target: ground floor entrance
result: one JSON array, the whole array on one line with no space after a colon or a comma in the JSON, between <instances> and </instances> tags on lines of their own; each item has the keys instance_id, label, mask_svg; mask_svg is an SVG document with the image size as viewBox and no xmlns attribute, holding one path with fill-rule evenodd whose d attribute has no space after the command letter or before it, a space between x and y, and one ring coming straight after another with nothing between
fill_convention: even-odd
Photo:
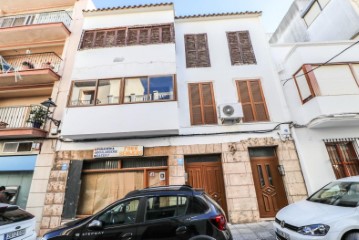
<instances>
[{"instance_id":1,"label":"ground floor entrance","mask_svg":"<svg viewBox=\"0 0 359 240\"><path fill-rule=\"evenodd\" d=\"M186 184L187 184L193 187L202 189L216 201L223 209L227 214L227 207L225 191L224 179L220 155L211 155L207 156L185 156L186 176L187 174Z\"/></svg>"},{"instance_id":2,"label":"ground floor entrance","mask_svg":"<svg viewBox=\"0 0 359 240\"><path fill-rule=\"evenodd\" d=\"M249 151L251 165L258 204L260 217L263 218L275 217L276 213L282 208L288 205L287 195L286 194L282 178L283 172L281 172L281 167L279 164L278 159L276 155L276 149L273 147L268 147L264 148L250 148Z\"/></svg>"}]
</instances>

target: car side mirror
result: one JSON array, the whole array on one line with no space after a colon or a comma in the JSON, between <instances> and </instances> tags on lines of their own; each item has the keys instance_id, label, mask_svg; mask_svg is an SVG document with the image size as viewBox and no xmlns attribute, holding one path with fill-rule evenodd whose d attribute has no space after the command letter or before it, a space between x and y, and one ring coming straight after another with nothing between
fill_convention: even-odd
<instances>
[{"instance_id":1,"label":"car side mirror","mask_svg":"<svg viewBox=\"0 0 359 240\"><path fill-rule=\"evenodd\" d=\"M97 220L93 220L88 226L88 229L93 230L101 230L103 229L103 225L101 221Z\"/></svg>"}]
</instances>

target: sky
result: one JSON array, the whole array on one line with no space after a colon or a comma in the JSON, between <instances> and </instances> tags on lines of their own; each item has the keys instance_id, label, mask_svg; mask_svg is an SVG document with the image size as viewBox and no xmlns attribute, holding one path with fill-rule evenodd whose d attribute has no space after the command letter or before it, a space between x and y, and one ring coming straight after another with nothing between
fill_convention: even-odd
<instances>
[{"instance_id":1,"label":"sky","mask_svg":"<svg viewBox=\"0 0 359 240\"><path fill-rule=\"evenodd\" d=\"M274 32L276 28L287 11L293 1L294 0L93 0L97 8L111 7L132 5L167 2L173 2L175 6L176 16L187 15L214 13L236 12L247 11L263 11L262 20L265 30L269 33Z\"/></svg>"}]
</instances>

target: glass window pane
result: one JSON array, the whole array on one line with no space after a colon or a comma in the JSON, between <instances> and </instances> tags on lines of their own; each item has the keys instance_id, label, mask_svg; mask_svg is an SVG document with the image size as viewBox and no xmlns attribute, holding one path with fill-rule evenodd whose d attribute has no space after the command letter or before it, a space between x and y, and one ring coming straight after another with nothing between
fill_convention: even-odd
<instances>
[{"instance_id":1,"label":"glass window pane","mask_svg":"<svg viewBox=\"0 0 359 240\"><path fill-rule=\"evenodd\" d=\"M142 102L151 101L150 96L148 90L148 79L146 78L129 78L125 79L125 92L124 101L125 103L132 102Z\"/></svg>"},{"instance_id":2,"label":"glass window pane","mask_svg":"<svg viewBox=\"0 0 359 240\"><path fill-rule=\"evenodd\" d=\"M308 26L310 26L314 21L319 14L320 14L321 10L319 6L318 2L314 2L312 6L309 11L308 11L304 17L304 19Z\"/></svg>"},{"instance_id":3,"label":"glass window pane","mask_svg":"<svg viewBox=\"0 0 359 240\"><path fill-rule=\"evenodd\" d=\"M113 79L111 80L99 80L97 96L97 100L96 104L98 105L109 104L119 104L120 82L122 82L118 79Z\"/></svg>"},{"instance_id":4,"label":"glass window pane","mask_svg":"<svg viewBox=\"0 0 359 240\"><path fill-rule=\"evenodd\" d=\"M249 148L249 153L250 157L265 157L276 156L275 152L275 148L271 147L264 147L262 148Z\"/></svg>"},{"instance_id":5,"label":"glass window pane","mask_svg":"<svg viewBox=\"0 0 359 240\"><path fill-rule=\"evenodd\" d=\"M267 163L266 165L266 170L268 178L270 185L274 186L273 181L273 179L271 173L270 167Z\"/></svg>"},{"instance_id":6,"label":"glass window pane","mask_svg":"<svg viewBox=\"0 0 359 240\"><path fill-rule=\"evenodd\" d=\"M136 200L132 200L121 203L112 208L108 210L104 213L99 216L98 220L102 222L105 226L111 225L128 224L134 223L136 218L138 208L139 204L139 200L135 199Z\"/></svg>"},{"instance_id":7,"label":"glass window pane","mask_svg":"<svg viewBox=\"0 0 359 240\"><path fill-rule=\"evenodd\" d=\"M92 105L94 104L96 81L77 81L79 82L74 82L74 84L72 90L70 101L70 106L75 106Z\"/></svg>"},{"instance_id":8,"label":"glass window pane","mask_svg":"<svg viewBox=\"0 0 359 240\"><path fill-rule=\"evenodd\" d=\"M300 72L299 71L295 77L295 79L297 83L302 99L303 100L307 99L308 97L312 96L312 94L309 86L303 71L302 69Z\"/></svg>"},{"instance_id":9,"label":"glass window pane","mask_svg":"<svg viewBox=\"0 0 359 240\"><path fill-rule=\"evenodd\" d=\"M336 95L355 94L359 94L359 89L356 81L353 75L349 66L347 65L331 65L327 66L322 66L314 71L314 73L320 89L321 95Z\"/></svg>"},{"instance_id":10,"label":"glass window pane","mask_svg":"<svg viewBox=\"0 0 359 240\"><path fill-rule=\"evenodd\" d=\"M258 174L261 187L264 187L265 185L264 177L263 176L262 167L261 165L257 165Z\"/></svg>"},{"instance_id":11,"label":"glass window pane","mask_svg":"<svg viewBox=\"0 0 359 240\"><path fill-rule=\"evenodd\" d=\"M158 197L152 197L148 198L147 202L146 213L146 220L154 220L164 218L168 218L176 216L181 215L185 212L187 208L188 202L186 197L168 196L162 196Z\"/></svg>"},{"instance_id":12,"label":"glass window pane","mask_svg":"<svg viewBox=\"0 0 359 240\"><path fill-rule=\"evenodd\" d=\"M150 78L150 95L152 96L152 100L156 101L157 100L172 100L174 99L173 88L173 77L171 76L163 76L161 77L154 77Z\"/></svg>"}]
</instances>

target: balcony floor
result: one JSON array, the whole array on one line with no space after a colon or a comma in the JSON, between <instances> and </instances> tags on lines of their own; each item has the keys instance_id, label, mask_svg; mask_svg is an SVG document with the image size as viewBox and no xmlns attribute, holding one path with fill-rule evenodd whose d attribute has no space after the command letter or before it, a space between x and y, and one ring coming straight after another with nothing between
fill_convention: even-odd
<instances>
[{"instance_id":1,"label":"balcony floor","mask_svg":"<svg viewBox=\"0 0 359 240\"><path fill-rule=\"evenodd\" d=\"M47 134L47 131L41 129L33 128L8 128L3 129L0 129L0 139L17 139L22 138L20 139L37 138L45 138Z\"/></svg>"},{"instance_id":2,"label":"balcony floor","mask_svg":"<svg viewBox=\"0 0 359 240\"><path fill-rule=\"evenodd\" d=\"M28 0L1 0L0 3L0 9L6 14L14 14L24 12L32 11L41 9L66 7L74 5L76 2L76 0L41 0L31 1L30 5Z\"/></svg>"},{"instance_id":3,"label":"balcony floor","mask_svg":"<svg viewBox=\"0 0 359 240\"><path fill-rule=\"evenodd\" d=\"M61 22L56 23L52 23L40 24L28 25L12 27L4 28L0 28L0 50L15 49L21 47L32 45L41 44L52 44L55 42L64 42L70 34L70 32L66 26Z\"/></svg>"}]
</instances>

